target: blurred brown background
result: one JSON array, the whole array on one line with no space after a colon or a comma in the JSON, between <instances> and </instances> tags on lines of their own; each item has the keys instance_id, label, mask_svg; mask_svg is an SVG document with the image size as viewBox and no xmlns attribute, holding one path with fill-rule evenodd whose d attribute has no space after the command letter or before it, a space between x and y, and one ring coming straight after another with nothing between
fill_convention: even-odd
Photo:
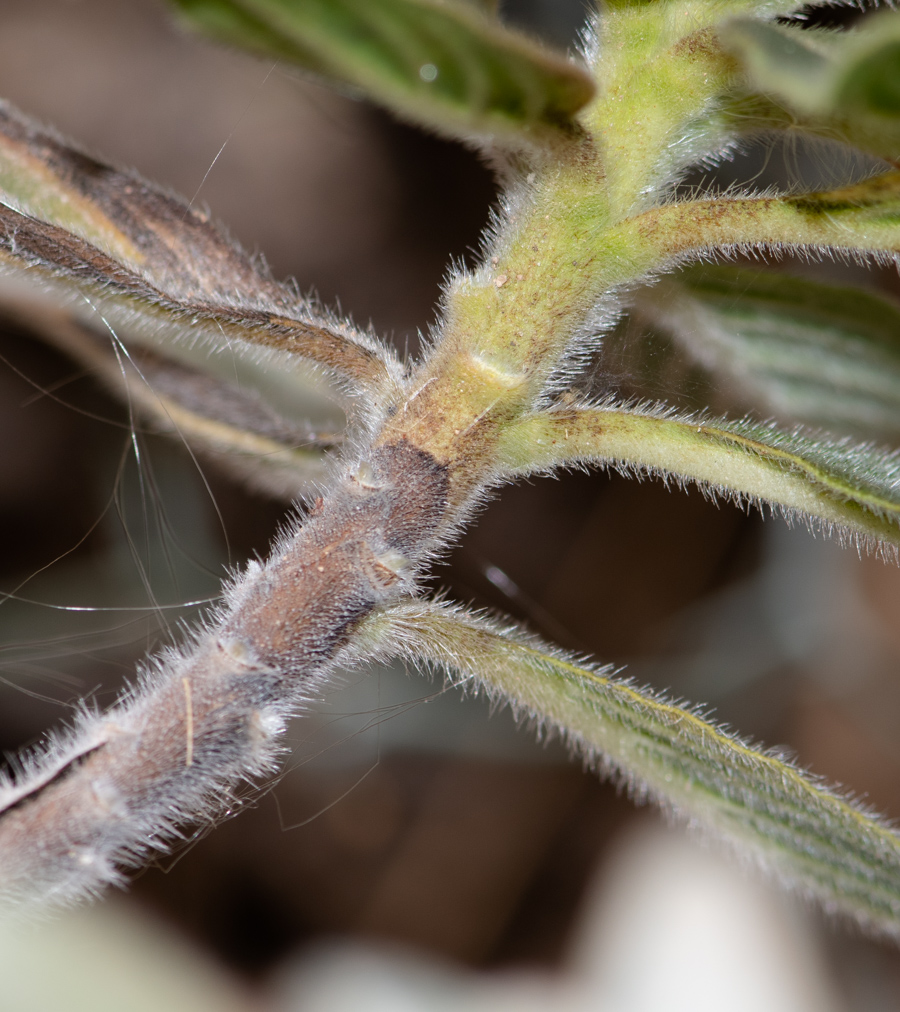
<instances>
[{"instance_id":1,"label":"blurred brown background","mask_svg":"<svg viewBox=\"0 0 900 1012\"><path fill-rule=\"evenodd\" d=\"M635 809L622 794L500 714L410 673L388 669L350 677L326 696L317 715L291 729L293 756L283 777L239 815L137 877L130 896L174 923L250 982L263 979L287 952L324 937L349 935L408 943L476 968L559 965L588 882L627 822L658 817ZM496 496L434 579L457 598L513 614L549 639L628 667L634 677L703 703L743 733L794 749L805 766L852 787L889 815L900 816L900 666L900 572L774 522L649 482L576 474L505 489ZM183 35L153 0L0 0L0 95L94 151L203 204L248 248L263 252L277 277L290 276L413 354L433 317L440 281L453 261L470 261L496 191L475 154L413 130L364 105L334 95L282 69ZM141 434L139 463L124 409L19 326L0 334L0 588L38 603L7 599L0 610L0 747L12 751L64 719L79 696L106 704L140 657L196 608L150 611L149 595L166 604L212 597L225 567L265 550L284 509L197 467L183 449ZM834 985L849 1009L900 1006L900 960L892 948L860 939L823 920L815 930L828 951ZM823 172L819 156L793 150L749 153L724 173L760 184ZM575 36L580 3L507 3L508 15L564 46ZM612 382L600 360L595 382L628 389L628 377ZM896 289L896 277L880 272L867 282Z\"/></svg>"}]
</instances>

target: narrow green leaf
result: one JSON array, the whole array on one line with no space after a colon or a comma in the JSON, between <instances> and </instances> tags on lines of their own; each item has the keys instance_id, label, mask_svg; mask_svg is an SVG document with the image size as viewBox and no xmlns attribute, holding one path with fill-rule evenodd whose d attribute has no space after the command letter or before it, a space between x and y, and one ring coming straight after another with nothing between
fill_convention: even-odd
<instances>
[{"instance_id":1,"label":"narrow green leaf","mask_svg":"<svg viewBox=\"0 0 900 1012\"><path fill-rule=\"evenodd\" d=\"M805 121L820 134L826 130L857 146L889 160L900 160L900 15L888 12L867 19L859 29L838 33L803 30L798 27L767 23L747 18L732 19L718 29L721 42L740 60L753 88L777 99L801 117L800 127Z\"/></svg>"},{"instance_id":2,"label":"narrow green leaf","mask_svg":"<svg viewBox=\"0 0 900 1012\"><path fill-rule=\"evenodd\" d=\"M721 250L728 252L763 248L777 252L790 248L828 254L838 250L857 260L869 254L882 262L895 262L900 252L900 172L891 171L839 189L780 197L742 198L716 197L712 199L677 201L657 206L624 221L604 236L602 254L614 248L616 256L611 281L624 284L698 254Z\"/></svg>"},{"instance_id":3,"label":"narrow green leaf","mask_svg":"<svg viewBox=\"0 0 900 1012\"><path fill-rule=\"evenodd\" d=\"M603 11L610 9L655 7L664 10L666 16L672 20L685 20L690 19L695 23L702 21L707 24L711 24L742 15L751 15L761 18L767 18L790 15L806 6L796 0L651 0L650 0L604 0Z\"/></svg>"},{"instance_id":4,"label":"narrow green leaf","mask_svg":"<svg viewBox=\"0 0 900 1012\"><path fill-rule=\"evenodd\" d=\"M746 406L793 421L863 438L897 440L900 436L900 305L869 291L827 284L777 271L704 265L693 267L635 294L634 311L638 319L669 335L698 362L731 387Z\"/></svg>"},{"instance_id":5,"label":"narrow green leaf","mask_svg":"<svg viewBox=\"0 0 900 1012\"><path fill-rule=\"evenodd\" d=\"M789 518L800 515L841 536L849 535L867 547L900 545L900 453L801 430L787 430L770 423L676 416L663 410L603 406L538 413L508 427L499 449L508 473L521 475L564 466L594 464L676 478L740 501L762 502L780 510Z\"/></svg>"},{"instance_id":6,"label":"narrow green leaf","mask_svg":"<svg viewBox=\"0 0 900 1012\"><path fill-rule=\"evenodd\" d=\"M778 753L758 749L715 726L696 712L612 676L609 668L595 668L551 648L517 630L445 605L414 602L401 604L368 619L361 631L377 648L392 649L416 664L441 668L465 685L473 683L545 728L557 729L604 771L620 776L639 797L647 795L685 820L720 837L793 886L875 929L900 935L900 837L878 817L803 772Z\"/></svg>"},{"instance_id":7,"label":"narrow green leaf","mask_svg":"<svg viewBox=\"0 0 900 1012\"><path fill-rule=\"evenodd\" d=\"M216 348L234 341L234 348L253 346L293 355L322 367L330 376L352 392L392 392L392 360L388 353L380 354L372 341L356 340L338 324L310 322L303 311L293 313L238 304L232 301L212 302L173 299L141 275L127 270L116 260L71 233L21 213L0 203L0 274L52 290L63 303L90 320L103 323L121 337L152 343L188 341Z\"/></svg>"},{"instance_id":8,"label":"narrow green leaf","mask_svg":"<svg viewBox=\"0 0 900 1012\"><path fill-rule=\"evenodd\" d=\"M428 127L455 136L492 135L509 138L542 136L572 128L574 115L591 99L595 88L588 74L578 65L505 28L471 2L448 0L172 0L189 24L223 40L302 67L342 85L358 89L400 115Z\"/></svg>"}]
</instances>

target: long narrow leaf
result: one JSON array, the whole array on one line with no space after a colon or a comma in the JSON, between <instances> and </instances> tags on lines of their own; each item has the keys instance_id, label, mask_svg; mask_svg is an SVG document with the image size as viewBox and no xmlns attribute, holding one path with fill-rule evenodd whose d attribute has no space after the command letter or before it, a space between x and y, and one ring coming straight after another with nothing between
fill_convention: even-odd
<instances>
[{"instance_id":1,"label":"long narrow leaf","mask_svg":"<svg viewBox=\"0 0 900 1012\"><path fill-rule=\"evenodd\" d=\"M636 294L633 305L636 318L669 335L700 364L738 393L743 403L766 414L863 438L896 439L900 434L900 305L867 290L838 286L775 271L705 265L690 268Z\"/></svg>"},{"instance_id":2,"label":"long narrow leaf","mask_svg":"<svg viewBox=\"0 0 900 1012\"><path fill-rule=\"evenodd\" d=\"M0 193L4 202L27 215L55 225L82 238L161 290L172 300L225 301L241 298L245 305L254 304L270 309L286 301L287 291L263 274L241 248L185 202L144 181L134 173L114 168L75 148L53 131L29 119L7 103L0 103Z\"/></svg>"},{"instance_id":3,"label":"long narrow leaf","mask_svg":"<svg viewBox=\"0 0 900 1012\"><path fill-rule=\"evenodd\" d=\"M616 252L610 281L629 282L698 254L723 251L766 249L777 253L788 249L825 256L842 255L859 261L870 257L883 262L894 262L900 253L900 171L891 171L857 183L831 190L780 197L719 197L712 199L677 201L650 209L624 221L604 239L603 253Z\"/></svg>"},{"instance_id":4,"label":"long narrow leaf","mask_svg":"<svg viewBox=\"0 0 900 1012\"><path fill-rule=\"evenodd\" d=\"M790 517L799 515L872 548L875 544L900 545L900 453L880 450L870 445L755 422L673 416L662 411L600 407L538 413L508 428L500 451L510 474L526 474L557 467L584 464L612 465L633 471L671 476L737 500L767 503Z\"/></svg>"},{"instance_id":5,"label":"long narrow leaf","mask_svg":"<svg viewBox=\"0 0 900 1012\"><path fill-rule=\"evenodd\" d=\"M4 103L0 106L0 269L19 278L55 285L69 302L119 330L122 338L146 333L186 338L192 343L204 338L216 348L231 340L244 347L257 345L302 357L326 369L333 379L354 391L390 390L402 371L391 352L369 336L318 312L294 291L273 281L234 243L185 202L157 189L133 174L112 168L71 147L51 131L33 123Z\"/></svg>"},{"instance_id":6,"label":"long narrow leaf","mask_svg":"<svg viewBox=\"0 0 900 1012\"><path fill-rule=\"evenodd\" d=\"M472 3L434 0L172 0L189 23L221 39L296 64L346 86L351 85L401 115L436 130L454 135L539 136L571 127L573 117L595 91L589 75L576 64L499 25Z\"/></svg>"},{"instance_id":7,"label":"long narrow leaf","mask_svg":"<svg viewBox=\"0 0 900 1012\"><path fill-rule=\"evenodd\" d=\"M638 796L648 796L696 826L721 838L800 890L880 931L900 935L900 838L883 820L807 775L778 753L753 747L689 709L612 676L609 668L596 668L553 649L513 628L445 605L416 602L401 604L368 619L361 632L378 648L392 650L415 664L446 670L454 680L478 686L543 727L556 730L606 772L621 776Z\"/></svg>"}]
</instances>

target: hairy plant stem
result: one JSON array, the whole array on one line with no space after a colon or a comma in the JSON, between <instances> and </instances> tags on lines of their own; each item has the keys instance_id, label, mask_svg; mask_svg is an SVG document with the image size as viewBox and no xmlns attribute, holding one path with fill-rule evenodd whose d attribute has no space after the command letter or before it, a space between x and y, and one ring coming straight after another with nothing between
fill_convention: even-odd
<instances>
[{"instance_id":1,"label":"hairy plant stem","mask_svg":"<svg viewBox=\"0 0 900 1012\"><path fill-rule=\"evenodd\" d=\"M183 644L151 660L138 683L106 714L83 713L69 733L27 756L15 780L0 778L0 899L63 904L97 891L181 836L186 825L218 819L238 806L245 783L275 769L281 731L336 667L388 655L442 668L508 699L519 713L556 727L591 760L747 849L814 894L886 929L898 930L897 839L881 822L803 777L783 758L749 748L699 716L476 615L413 599L426 564L472 512L486 488L517 474L587 463L666 475L739 499L765 502L871 544L897 543L899 459L876 450L749 422L681 415L650 405L560 402L559 395L620 309L624 291L697 254L758 247L896 257L900 173L889 173L834 191L795 197L667 199L686 163L720 155L735 131L728 105L739 76L736 62L719 45L714 26L752 0L686 0L676 5L609 5L592 60L597 93L577 120L548 135L539 151L530 131L506 158L510 190L480 266L448 283L438 338L411 376L386 346L281 285L188 206L132 175L95 162L9 108L0 105L0 188L18 196L0 206L0 270L54 290L89 323L101 318L115 340L111 348L72 321L49 320L54 340L127 396L146 418L209 451L268 458L249 473L257 485L283 495L300 486L338 440L309 439L240 393L161 353L167 341L231 340L275 363L302 360L320 367L342 390L351 425L326 493L278 541L268 562L252 563L227 586L223 603ZM789 9L788 0L770 0L768 14Z\"/></svg>"},{"instance_id":2,"label":"hairy plant stem","mask_svg":"<svg viewBox=\"0 0 900 1012\"><path fill-rule=\"evenodd\" d=\"M7 206L0 217L0 261L90 294L107 312L155 312L169 326L235 327L251 343L306 356L342 379L352 396L367 399L368 435L355 441L326 493L262 565L253 562L228 587L223 605L185 645L156 657L136 687L105 715L84 714L71 733L27 761L15 784L0 784L0 897L66 903L121 879L121 871L178 838L183 824L220 817L236 806L241 783L274 769L280 732L334 667L367 656L363 620L411 595L430 556L469 515L485 489L515 469L568 462L573 454L551 452L531 430L561 424L568 443L567 417L532 413L547 402L617 309L618 291L685 256L711 247L747 244L842 245L887 252L897 249L891 225L878 216L893 209L900 186L895 175L804 200L743 199L685 202L649 207L684 156L671 142L706 115L734 69L701 24L685 44L674 23L652 31L621 13L613 23L648 58L629 76L635 60L609 61L597 100L583 117L584 132L564 135L522 172L480 267L450 281L439 339L412 377L366 337L309 319L305 306L256 274L234 248L209 240L198 221L180 222L171 201L150 201L148 213L179 258L190 265L195 248L212 249L227 269L214 291L182 282L180 268L147 277L132 255L130 231L116 231L120 191L131 199L135 187L124 177L107 171L99 194L116 213L91 212L79 235ZM624 461L662 470L674 458L691 478L730 487L720 472L752 474L762 496L790 485L789 507L820 503L780 469L789 454L745 452L748 439L661 418L622 417L614 426L608 413L578 416L586 443L575 459ZM49 144L61 159L56 187L78 211L65 148L40 133L28 133L10 113L10 147L20 160ZM691 71L679 103L651 103L659 87L651 64L674 80ZM244 284L256 285L253 306L229 301ZM825 519L847 519L829 500L834 482L824 492ZM654 458L645 449L663 430L671 438ZM195 410L187 419L205 437L211 421ZM724 465L708 473L709 446L715 440ZM699 433L706 455L695 465Z\"/></svg>"},{"instance_id":3,"label":"hairy plant stem","mask_svg":"<svg viewBox=\"0 0 900 1012\"><path fill-rule=\"evenodd\" d=\"M158 657L139 685L107 714L84 716L68 741L51 746L0 798L0 896L66 903L120 878L122 867L139 862L177 836L181 823L218 817L233 807L239 783L273 768L279 732L336 663L353 659L354 628L371 612L409 594L422 567L442 539L466 517L481 490L496 478L497 444L503 428L526 413L595 296L598 273L587 272L578 291L554 285L552 224L537 199L525 223L514 221L515 239L503 261L520 276L512 284L490 269L459 280L448 298L444 337L410 382L405 400L386 411L383 424L342 470L294 534L286 535L265 565L251 564L226 593L226 604L186 646ZM574 173L559 172L556 179L585 181L584 149L577 150Z\"/></svg>"},{"instance_id":4,"label":"hairy plant stem","mask_svg":"<svg viewBox=\"0 0 900 1012\"><path fill-rule=\"evenodd\" d=\"M85 720L73 742L7 799L0 823L0 895L47 901L67 901L119 877L118 866L137 861L175 835L177 824L203 816L220 816L234 804L230 794L240 781L272 767L275 740L284 723L348 644L355 625L377 605L391 601L410 586L404 572L414 570L432 543L447 509L447 471L426 452L403 442L378 445L363 455L264 566L252 565L243 579L232 588L227 608L216 622L195 636L192 648L165 656L139 689L104 716Z\"/></svg>"}]
</instances>

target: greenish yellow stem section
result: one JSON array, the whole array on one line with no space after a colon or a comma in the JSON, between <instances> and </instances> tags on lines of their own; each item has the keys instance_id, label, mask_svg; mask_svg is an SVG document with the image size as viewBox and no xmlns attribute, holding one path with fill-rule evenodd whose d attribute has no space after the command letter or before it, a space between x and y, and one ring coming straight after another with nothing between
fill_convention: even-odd
<instances>
[{"instance_id":1,"label":"greenish yellow stem section","mask_svg":"<svg viewBox=\"0 0 900 1012\"><path fill-rule=\"evenodd\" d=\"M442 340L414 378L411 394L378 440L391 443L402 437L449 466L467 488L483 482L493 467L494 447L500 429L528 411L564 352L617 275L612 258L596 250L596 237L609 228L605 191L598 181L599 163L591 142L571 146L564 161L532 183L531 197L518 214L511 215L506 237L495 255L477 273L459 278L448 295Z\"/></svg>"},{"instance_id":2,"label":"greenish yellow stem section","mask_svg":"<svg viewBox=\"0 0 900 1012\"><path fill-rule=\"evenodd\" d=\"M590 141L571 149L565 161L535 182L528 206L510 221L509 235L489 264L476 273L459 279L448 298L446 337L423 371L421 383L436 384L443 393L460 389L458 372L467 370L466 357L475 356L502 375L503 392L484 386L486 398L473 404L464 399L451 421L451 429L465 427L500 396L505 404L512 383L521 409L533 398L603 296L695 251L742 245L799 246L895 253L900 249L900 173L892 172L849 187L795 197L689 201L660 206L621 222L615 222L602 182L601 158Z\"/></svg>"},{"instance_id":3,"label":"greenish yellow stem section","mask_svg":"<svg viewBox=\"0 0 900 1012\"><path fill-rule=\"evenodd\" d=\"M413 380L411 397L388 424L379 441L409 440L449 467L462 498L489 476L500 433L528 412L554 369L579 336L590 341L592 318L605 297L694 251L744 245L835 247L891 252L900 249L900 172L840 190L794 198L722 199L665 204L623 220L621 210L651 185L639 166L661 166L674 138L727 87L733 70L708 33L708 16L702 6L655 4L613 11L603 22L601 90L582 120L596 136L558 148L554 158L529 177L487 264L473 274L460 277L448 292L443 340ZM843 524L854 507L829 508L799 488L766 497ZM850 525L870 533L867 521Z\"/></svg>"},{"instance_id":4,"label":"greenish yellow stem section","mask_svg":"<svg viewBox=\"0 0 900 1012\"><path fill-rule=\"evenodd\" d=\"M852 481L835 460L830 466L812 455L776 446L740 432L739 427L673 419L600 407L533 415L504 430L499 446L503 466L511 475L582 463L619 464L686 479L726 494L735 494L765 501L789 511L797 511L894 545L900 545L900 499ZM852 450L846 450L848 471L853 467Z\"/></svg>"},{"instance_id":5,"label":"greenish yellow stem section","mask_svg":"<svg viewBox=\"0 0 900 1012\"><path fill-rule=\"evenodd\" d=\"M599 22L599 50L602 58L595 63L598 94L581 118L603 153L610 206L618 219L626 216L671 179L672 172L692 158L722 143L721 128L709 118L718 97L730 88L737 69L733 59L722 51L716 39L710 3L695 2L674 4L651 3L618 8L605 12Z\"/></svg>"},{"instance_id":6,"label":"greenish yellow stem section","mask_svg":"<svg viewBox=\"0 0 900 1012\"><path fill-rule=\"evenodd\" d=\"M500 427L527 410L563 354L607 292L647 271L646 248L631 249L632 234L619 234L613 227L628 207L672 169L672 144L729 84L734 67L714 40L708 8L697 2L677 5L656 4L610 10L599 21L603 59L595 62L599 96L581 117L587 139L558 147L522 184L528 191L510 216L493 257L479 272L460 278L448 294L443 341L414 380L414 396L382 438L392 440L402 436L473 476L480 465L461 463L464 458L484 463L491 456L489 445Z\"/></svg>"},{"instance_id":7,"label":"greenish yellow stem section","mask_svg":"<svg viewBox=\"0 0 900 1012\"><path fill-rule=\"evenodd\" d=\"M693 251L738 245L836 247L893 253L900 250L900 173L890 173L855 186L800 197L695 201L662 206L620 223L612 223L602 187L597 187L598 158L592 147L585 143L564 165L535 185L534 199L512 224L510 240L480 273L460 279L448 298L446 336L415 380L417 392L388 427L388 439L403 436L466 476L465 484L471 488L488 471L500 431L527 413L547 378L603 296ZM765 491L758 491L758 482L733 487L886 538L879 521L877 534L867 522L849 522L855 506L828 506L804 489L773 491L770 472ZM732 486L718 474L697 478ZM776 484L789 482L783 473Z\"/></svg>"}]
</instances>

